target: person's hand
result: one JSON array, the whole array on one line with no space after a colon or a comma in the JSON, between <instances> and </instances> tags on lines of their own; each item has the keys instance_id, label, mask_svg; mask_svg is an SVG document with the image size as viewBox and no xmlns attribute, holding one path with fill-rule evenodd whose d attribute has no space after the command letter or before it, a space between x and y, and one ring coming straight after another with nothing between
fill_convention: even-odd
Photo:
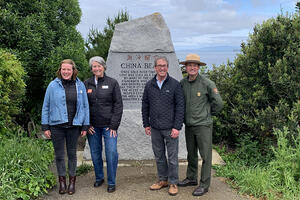
<instances>
[{"instance_id":1,"label":"person's hand","mask_svg":"<svg viewBox=\"0 0 300 200\"><path fill-rule=\"evenodd\" d=\"M51 131L50 130L46 130L45 132L44 130L44 136L45 134L46 138L51 138Z\"/></svg>"},{"instance_id":2,"label":"person's hand","mask_svg":"<svg viewBox=\"0 0 300 200\"><path fill-rule=\"evenodd\" d=\"M81 131L81 137L82 137L86 136L87 132L88 131Z\"/></svg>"},{"instance_id":3,"label":"person's hand","mask_svg":"<svg viewBox=\"0 0 300 200\"><path fill-rule=\"evenodd\" d=\"M146 127L145 130L145 134L150 136L151 134L151 127Z\"/></svg>"},{"instance_id":4,"label":"person's hand","mask_svg":"<svg viewBox=\"0 0 300 200\"><path fill-rule=\"evenodd\" d=\"M173 138L177 138L179 135L179 131L177 129L173 128L171 134L172 139Z\"/></svg>"},{"instance_id":5,"label":"person's hand","mask_svg":"<svg viewBox=\"0 0 300 200\"><path fill-rule=\"evenodd\" d=\"M92 136L95 132L94 127L92 126L91 125L89 129L88 130L88 134L89 132Z\"/></svg>"},{"instance_id":6,"label":"person's hand","mask_svg":"<svg viewBox=\"0 0 300 200\"><path fill-rule=\"evenodd\" d=\"M110 129L110 138L111 137L116 137L117 135L117 131L112 129ZM106 131L109 130L109 128L106 128Z\"/></svg>"}]
</instances>

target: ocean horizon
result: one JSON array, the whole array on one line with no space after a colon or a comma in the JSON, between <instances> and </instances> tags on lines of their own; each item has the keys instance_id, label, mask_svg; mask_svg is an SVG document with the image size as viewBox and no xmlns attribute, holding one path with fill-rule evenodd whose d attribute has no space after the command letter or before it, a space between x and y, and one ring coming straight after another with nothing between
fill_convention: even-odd
<instances>
[{"instance_id":1,"label":"ocean horizon","mask_svg":"<svg viewBox=\"0 0 300 200\"><path fill-rule=\"evenodd\" d=\"M206 63L209 69L211 69L213 65L219 66L222 64L227 64L228 60L231 62L233 62L237 56L238 53L240 53L240 48L238 47L231 47L223 48L218 47L214 48L205 48L201 49L185 50L181 50L175 51L176 55L180 62L185 60L187 54L191 53L195 53L199 55L200 57L200 61Z\"/></svg>"}]
</instances>

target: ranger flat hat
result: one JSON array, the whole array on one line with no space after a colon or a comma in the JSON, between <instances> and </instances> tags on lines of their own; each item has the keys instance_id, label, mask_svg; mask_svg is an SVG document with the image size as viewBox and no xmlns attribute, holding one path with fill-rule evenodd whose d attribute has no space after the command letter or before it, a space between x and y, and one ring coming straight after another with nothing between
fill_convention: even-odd
<instances>
[{"instance_id":1,"label":"ranger flat hat","mask_svg":"<svg viewBox=\"0 0 300 200\"><path fill-rule=\"evenodd\" d=\"M201 66L205 66L206 64L207 63L200 62L200 56L196 54L189 54L186 56L186 60L179 63L185 65L188 63L195 63L200 65Z\"/></svg>"}]
</instances>

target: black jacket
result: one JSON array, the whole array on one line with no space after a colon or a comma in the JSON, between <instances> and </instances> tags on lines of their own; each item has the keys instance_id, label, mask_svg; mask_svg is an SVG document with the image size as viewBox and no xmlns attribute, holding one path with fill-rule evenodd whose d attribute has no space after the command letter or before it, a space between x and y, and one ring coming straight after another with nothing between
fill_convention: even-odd
<instances>
[{"instance_id":1,"label":"black jacket","mask_svg":"<svg viewBox=\"0 0 300 200\"><path fill-rule=\"evenodd\" d=\"M161 90L158 86L156 82L156 76L150 80L146 83L143 95L142 104L142 109L143 127L152 127L156 129L161 129L161 130L174 128L180 130L182 127L184 115L184 97L182 88L179 82L173 78L168 75L163 84Z\"/></svg>"},{"instance_id":2,"label":"black jacket","mask_svg":"<svg viewBox=\"0 0 300 200\"><path fill-rule=\"evenodd\" d=\"M98 84L96 88L95 82L95 78L94 76L84 81L88 97L90 110L90 123L92 126L100 128L109 127L110 129L117 130L120 124L122 116L123 110L123 105L121 93L120 88L118 82L114 79L104 75L103 78L98 79Z\"/></svg>"}]
</instances>

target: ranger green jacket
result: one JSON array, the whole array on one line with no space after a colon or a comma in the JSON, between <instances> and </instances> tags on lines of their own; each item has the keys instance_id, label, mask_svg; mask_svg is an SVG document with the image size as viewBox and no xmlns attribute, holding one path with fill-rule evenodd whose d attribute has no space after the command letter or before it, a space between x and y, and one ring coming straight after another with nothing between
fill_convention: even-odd
<instances>
[{"instance_id":1,"label":"ranger green jacket","mask_svg":"<svg viewBox=\"0 0 300 200\"><path fill-rule=\"evenodd\" d=\"M185 113L184 122L186 126L190 126L209 125L213 123L211 116L215 114L220 111L223 107L223 102L218 90L214 82L203 76L198 74L195 80L189 82L188 77L181 80L181 84L183 88L185 99Z\"/></svg>"}]
</instances>

